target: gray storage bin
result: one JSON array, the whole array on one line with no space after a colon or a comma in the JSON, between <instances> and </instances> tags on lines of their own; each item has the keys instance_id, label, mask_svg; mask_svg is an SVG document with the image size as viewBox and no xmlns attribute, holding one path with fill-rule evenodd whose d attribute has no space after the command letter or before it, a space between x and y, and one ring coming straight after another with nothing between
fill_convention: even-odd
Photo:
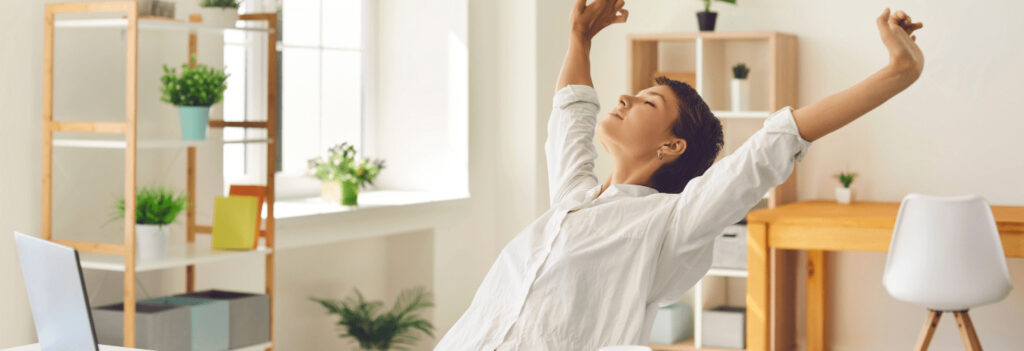
<instances>
[{"instance_id":1,"label":"gray storage bin","mask_svg":"<svg viewBox=\"0 0 1024 351\"><path fill-rule=\"evenodd\" d=\"M678 303L659 308L653 323L651 332L650 343L655 344L669 345L674 344L692 337L693 327L692 319L693 313L689 304L683 303Z\"/></svg>"},{"instance_id":2,"label":"gray storage bin","mask_svg":"<svg viewBox=\"0 0 1024 351\"><path fill-rule=\"evenodd\" d=\"M224 301L228 302L229 318L229 348L233 349L245 347L267 342L270 340L269 331L269 319L270 315L269 296L262 294L254 294L213 290L179 295L180 296Z\"/></svg>"},{"instance_id":3,"label":"gray storage bin","mask_svg":"<svg viewBox=\"0 0 1024 351\"><path fill-rule=\"evenodd\" d=\"M142 301L142 303L156 305L183 306L189 309L190 313L191 351L220 351L229 349L229 305L227 301L176 296L159 298Z\"/></svg>"},{"instance_id":4,"label":"gray storage bin","mask_svg":"<svg viewBox=\"0 0 1024 351\"><path fill-rule=\"evenodd\" d=\"M716 237L713 256L712 267L720 268L747 269L747 229L746 225L731 225L724 229L722 234Z\"/></svg>"},{"instance_id":5,"label":"gray storage bin","mask_svg":"<svg viewBox=\"0 0 1024 351\"><path fill-rule=\"evenodd\" d=\"M702 331L702 340L703 346L737 349L745 349L745 307L720 306L703 312Z\"/></svg>"},{"instance_id":6,"label":"gray storage bin","mask_svg":"<svg viewBox=\"0 0 1024 351\"><path fill-rule=\"evenodd\" d=\"M136 303L136 330L135 335L137 348L144 349L166 351L190 351L190 314L188 308L177 306L165 306ZM115 345L123 345L124 317L124 305L121 303L93 308L92 313L97 339L100 344Z\"/></svg>"}]
</instances>

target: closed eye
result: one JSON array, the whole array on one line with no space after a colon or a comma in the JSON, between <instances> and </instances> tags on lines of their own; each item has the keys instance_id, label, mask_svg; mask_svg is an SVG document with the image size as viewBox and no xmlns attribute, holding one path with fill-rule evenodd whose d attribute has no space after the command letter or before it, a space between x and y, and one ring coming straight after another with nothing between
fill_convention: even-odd
<instances>
[{"instance_id":1,"label":"closed eye","mask_svg":"<svg viewBox=\"0 0 1024 351\"><path fill-rule=\"evenodd\" d=\"M650 105L652 107L656 107L653 103L649 101L645 101L645 104Z\"/></svg>"}]
</instances>

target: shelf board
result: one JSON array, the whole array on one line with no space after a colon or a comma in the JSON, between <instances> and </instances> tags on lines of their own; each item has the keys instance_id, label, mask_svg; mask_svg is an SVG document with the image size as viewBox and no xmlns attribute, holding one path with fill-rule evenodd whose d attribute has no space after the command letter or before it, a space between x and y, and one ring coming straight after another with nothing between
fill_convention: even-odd
<instances>
[{"instance_id":1,"label":"shelf board","mask_svg":"<svg viewBox=\"0 0 1024 351\"><path fill-rule=\"evenodd\" d=\"M731 277L742 277L744 278L748 276L748 272L746 269L728 268L720 268L712 267L706 274L706 276Z\"/></svg>"},{"instance_id":2,"label":"shelf board","mask_svg":"<svg viewBox=\"0 0 1024 351\"><path fill-rule=\"evenodd\" d=\"M270 33L272 29L262 28L236 27L223 27L200 23L194 23L168 19L140 18L138 24L139 28L145 30L171 31L217 32L222 33L228 31L259 32ZM54 28L127 28L128 24L128 19L124 18L97 18L93 19L60 19L54 21Z\"/></svg>"},{"instance_id":3,"label":"shelf board","mask_svg":"<svg viewBox=\"0 0 1024 351\"><path fill-rule=\"evenodd\" d=\"M140 260L136 262L136 272L141 272L184 267L190 265L256 256L265 256L273 251L263 246L253 250L213 250L208 243L196 244L177 243L168 245L166 258L159 260ZM106 255L87 253L80 253L80 262L83 269L121 272L125 271L124 257L117 255Z\"/></svg>"},{"instance_id":4,"label":"shelf board","mask_svg":"<svg viewBox=\"0 0 1024 351\"><path fill-rule=\"evenodd\" d=\"M655 351L692 351L696 350L715 351L740 351L743 349L733 349L717 348L705 347L699 348L695 347L693 339L690 339L676 344L668 345L662 345L654 344L648 345Z\"/></svg>"},{"instance_id":5,"label":"shelf board","mask_svg":"<svg viewBox=\"0 0 1024 351\"><path fill-rule=\"evenodd\" d=\"M771 112L767 111L733 111L723 110L721 111L711 111L715 116L721 119L761 119L770 117Z\"/></svg>"},{"instance_id":6,"label":"shelf board","mask_svg":"<svg viewBox=\"0 0 1024 351\"><path fill-rule=\"evenodd\" d=\"M215 144L230 144L241 143L245 144L252 143L267 143L272 142L272 139L262 138L254 138L252 139L224 140L215 141L210 139L204 140L183 140L177 139L155 140L140 140L137 145L137 148L142 149L178 148L201 146ZM81 148L116 149L124 149L127 143L123 140L83 139L54 138L53 142L53 146L58 147Z\"/></svg>"},{"instance_id":7,"label":"shelf board","mask_svg":"<svg viewBox=\"0 0 1024 351\"><path fill-rule=\"evenodd\" d=\"M272 346L272 342L266 342L264 343L258 344L250 346L239 348L228 350L231 351L264 351Z\"/></svg>"}]
</instances>

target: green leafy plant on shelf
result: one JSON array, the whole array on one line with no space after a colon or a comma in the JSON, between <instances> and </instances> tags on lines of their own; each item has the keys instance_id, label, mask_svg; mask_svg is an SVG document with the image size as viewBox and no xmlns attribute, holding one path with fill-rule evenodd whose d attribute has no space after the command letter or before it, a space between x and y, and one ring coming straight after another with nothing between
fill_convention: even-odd
<instances>
[{"instance_id":1,"label":"green leafy plant on shelf","mask_svg":"<svg viewBox=\"0 0 1024 351\"><path fill-rule=\"evenodd\" d=\"M187 64L182 64L180 76L176 69L163 65L164 74L161 78L161 101L177 106L210 106L223 100L223 94L227 87L226 82L229 75L222 70L217 69L198 63L194 69Z\"/></svg>"},{"instance_id":2,"label":"green leafy plant on shelf","mask_svg":"<svg viewBox=\"0 0 1024 351\"><path fill-rule=\"evenodd\" d=\"M740 63L732 67L733 74L735 79L745 79L748 77L750 70L744 63Z\"/></svg>"},{"instance_id":3,"label":"green leafy plant on shelf","mask_svg":"<svg viewBox=\"0 0 1024 351\"><path fill-rule=\"evenodd\" d=\"M339 337L355 339L363 350L406 350L418 341L421 333L433 337L433 326L429 321L418 315L421 310L433 307L432 296L424 287L415 287L401 292L391 309L385 311L383 301L367 301L359 289L354 289L355 295L341 300L333 300L310 297L311 300L318 303L326 309L328 314L340 317L337 323L341 330Z\"/></svg>"},{"instance_id":4,"label":"green leafy plant on shelf","mask_svg":"<svg viewBox=\"0 0 1024 351\"><path fill-rule=\"evenodd\" d=\"M704 12L710 12L710 7L713 0L699 0L703 2L704 2ZM736 4L736 0L716 0L718 1L735 5Z\"/></svg>"},{"instance_id":5,"label":"green leafy plant on shelf","mask_svg":"<svg viewBox=\"0 0 1024 351\"><path fill-rule=\"evenodd\" d=\"M835 176L843 186L843 188L849 188L852 183L855 179L857 175L856 173L841 172Z\"/></svg>"},{"instance_id":6,"label":"green leafy plant on shelf","mask_svg":"<svg viewBox=\"0 0 1024 351\"><path fill-rule=\"evenodd\" d=\"M201 7L211 7L232 8L238 8L240 4L240 1L230 0L203 0L199 3Z\"/></svg>"},{"instance_id":7,"label":"green leafy plant on shelf","mask_svg":"<svg viewBox=\"0 0 1024 351\"><path fill-rule=\"evenodd\" d=\"M180 193L176 193L168 188L157 186L139 188L136 193L136 224L153 225L167 225L173 223L181 212L186 209L188 204L187 195ZM116 219L123 219L125 211L125 201L122 197L115 205L115 212L113 216Z\"/></svg>"},{"instance_id":8,"label":"green leafy plant on shelf","mask_svg":"<svg viewBox=\"0 0 1024 351\"><path fill-rule=\"evenodd\" d=\"M327 155L309 160L309 172L324 182L335 182L340 183L342 192L342 205L357 205L358 189L367 184L371 184L385 166L382 159L357 159L357 153L353 145L344 142L328 149Z\"/></svg>"}]
</instances>

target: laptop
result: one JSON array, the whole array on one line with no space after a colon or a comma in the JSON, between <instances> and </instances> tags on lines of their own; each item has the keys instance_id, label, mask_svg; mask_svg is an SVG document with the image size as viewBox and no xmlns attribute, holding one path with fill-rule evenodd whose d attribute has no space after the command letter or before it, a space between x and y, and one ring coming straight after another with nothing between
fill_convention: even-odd
<instances>
[{"instance_id":1,"label":"laptop","mask_svg":"<svg viewBox=\"0 0 1024 351\"><path fill-rule=\"evenodd\" d=\"M72 351L85 350L100 351L95 334L77 250L29 235L15 232L18 254L39 342L39 347L44 351Z\"/></svg>"}]
</instances>

